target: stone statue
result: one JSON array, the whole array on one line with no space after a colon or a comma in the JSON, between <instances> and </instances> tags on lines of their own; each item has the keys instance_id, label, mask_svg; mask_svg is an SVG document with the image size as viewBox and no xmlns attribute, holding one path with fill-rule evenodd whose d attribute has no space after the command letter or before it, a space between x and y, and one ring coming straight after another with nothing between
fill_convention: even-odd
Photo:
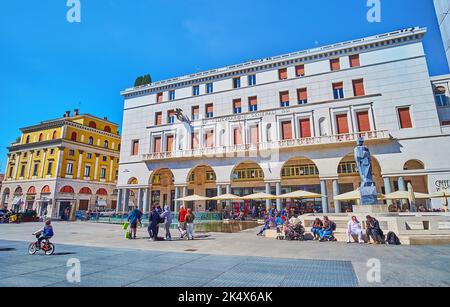
<instances>
[{"instance_id":1,"label":"stone statue","mask_svg":"<svg viewBox=\"0 0 450 307\"><path fill-rule=\"evenodd\" d=\"M378 195L375 184L373 180L372 166L371 155L368 147L364 145L364 138L359 138L357 142L357 146L354 150L354 154L356 163L361 179L361 185L360 189L361 195L361 205L373 205L377 204Z\"/></svg>"}]
</instances>

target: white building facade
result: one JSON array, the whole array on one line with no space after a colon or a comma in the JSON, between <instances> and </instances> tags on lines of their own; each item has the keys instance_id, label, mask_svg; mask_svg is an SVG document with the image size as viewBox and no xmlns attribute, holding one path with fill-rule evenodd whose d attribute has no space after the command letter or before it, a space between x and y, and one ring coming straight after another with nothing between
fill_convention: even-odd
<instances>
[{"instance_id":1,"label":"white building facade","mask_svg":"<svg viewBox=\"0 0 450 307\"><path fill-rule=\"evenodd\" d=\"M434 0L434 4L436 12L438 19L439 26L443 41L447 59L449 67L450 69L450 1L446 0Z\"/></svg>"},{"instance_id":2,"label":"white building facade","mask_svg":"<svg viewBox=\"0 0 450 307\"><path fill-rule=\"evenodd\" d=\"M118 186L118 210L126 209L131 200L146 211L154 204L169 204L176 210L179 206L177 198L194 194L210 197L227 193L233 193L242 196L258 192L265 192L279 195L300 189L320 193L324 198L300 203L289 199L287 205L301 205L306 211L343 212L348 204L333 202L333 196L358 188L360 182L352 152L359 137L364 137L373 155L375 179L379 192L387 193L405 189L409 181L418 192L432 193L450 181L450 127L445 125L450 117L444 106L438 108L434 95L435 86L431 84L422 42L426 29L412 28L366 38L240 64L154 83L150 85L126 90L122 94L125 100ZM199 211L223 210L229 204L195 203L195 209ZM263 203L252 201L249 206L271 206L269 201ZM176 116L177 109L182 112L187 122ZM285 204L277 201L278 208ZM441 206L438 200L433 206Z\"/></svg>"}]
</instances>

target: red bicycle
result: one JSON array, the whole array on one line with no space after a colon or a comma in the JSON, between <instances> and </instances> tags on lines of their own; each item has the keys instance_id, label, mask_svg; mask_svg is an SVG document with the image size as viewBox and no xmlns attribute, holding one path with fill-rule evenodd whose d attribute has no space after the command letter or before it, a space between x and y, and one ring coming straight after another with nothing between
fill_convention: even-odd
<instances>
[{"instance_id":1,"label":"red bicycle","mask_svg":"<svg viewBox=\"0 0 450 307\"><path fill-rule=\"evenodd\" d=\"M53 243L51 243L48 239L43 239L40 245L39 242L39 241L34 242L29 245L28 251L30 255L34 255L37 251L41 250L44 251L45 255L53 255L55 251L55 247ZM40 235L36 235L36 238L39 239Z\"/></svg>"}]
</instances>

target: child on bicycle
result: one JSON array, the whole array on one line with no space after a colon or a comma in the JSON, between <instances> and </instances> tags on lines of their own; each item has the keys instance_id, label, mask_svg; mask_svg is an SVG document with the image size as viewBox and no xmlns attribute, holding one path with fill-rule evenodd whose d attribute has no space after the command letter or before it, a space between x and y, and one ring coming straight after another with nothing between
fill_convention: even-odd
<instances>
[{"instance_id":1,"label":"child on bicycle","mask_svg":"<svg viewBox=\"0 0 450 307\"><path fill-rule=\"evenodd\" d=\"M37 231L32 234L35 235L36 235L39 248L41 247L41 243L43 240L47 240L51 239L54 235L54 233L53 228L51 224L51 220L46 220L44 224L44 227Z\"/></svg>"}]
</instances>

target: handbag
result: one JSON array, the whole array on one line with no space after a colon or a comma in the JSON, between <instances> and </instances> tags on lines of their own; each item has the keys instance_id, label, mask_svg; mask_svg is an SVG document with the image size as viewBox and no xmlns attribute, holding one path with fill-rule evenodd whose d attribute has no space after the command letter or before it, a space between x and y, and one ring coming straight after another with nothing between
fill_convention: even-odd
<instances>
[{"instance_id":1,"label":"handbag","mask_svg":"<svg viewBox=\"0 0 450 307\"><path fill-rule=\"evenodd\" d=\"M127 230L129 226L129 222L125 222L122 227L123 230Z\"/></svg>"}]
</instances>

